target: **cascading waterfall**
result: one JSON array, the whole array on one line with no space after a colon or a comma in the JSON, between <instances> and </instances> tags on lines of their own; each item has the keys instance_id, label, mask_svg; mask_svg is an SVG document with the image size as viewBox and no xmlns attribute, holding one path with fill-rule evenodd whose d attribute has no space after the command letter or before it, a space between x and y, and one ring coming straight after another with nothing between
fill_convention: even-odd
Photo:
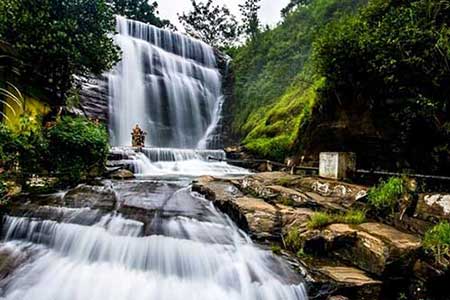
<instances>
[{"instance_id":1,"label":"cascading waterfall","mask_svg":"<svg viewBox=\"0 0 450 300\"><path fill-rule=\"evenodd\" d=\"M245 234L237 229L227 217L217 211L210 202L192 193L190 189L172 184L154 185L148 183L136 186L126 182L121 203L131 207L146 207L154 213L150 220L137 221L115 212L104 215L92 220L93 211L82 209L57 209L63 216L60 222L23 217L3 217L3 235L5 242L0 245L0 253L8 252L24 261L10 277L0 282L0 299L11 300L142 300L150 299L173 300L195 299L200 300L300 300L308 299L299 278L278 258L269 251L257 248ZM156 194L164 197L147 198Z\"/></svg>"},{"instance_id":2,"label":"cascading waterfall","mask_svg":"<svg viewBox=\"0 0 450 300\"><path fill-rule=\"evenodd\" d=\"M71 192L51 196L50 205L40 206L36 202L23 210L22 216L4 216L2 222L3 241L0 245L0 255L8 258L9 275L0 280L0 300L186 300L307 300L301 276L291 270L285 262L270 251L261 249L226 216L215 209L212 203L192 192L189 185L193 176L205 175L244 174L245 170L231 166L224 162L208 162L209 157L218 160L226 158L222 150L210 150L215 126L219 121L222 102L220 74L217 69L213 49L201 42L118 16L116 41L123 51L123 60L110 75L111 113L112 155L119 158L119 165L128 165L135 173L145 175L158 175L157 180L143 178L134 181L106 182L87 191L81 187L81 200L70 202ZM138 151L125 146L130 143L130 130L137 122L148 134L148 146ZM170 181L162 181L160 174L171 174Z\"/></svg>"},{"instance_id":3,"label":"cascading waterfall","mask_svg":"<svg viewBox=\"0 0 450 300\"><path fill-rule=\"evenodd\" d=\"M117 33L115 40L122 50L122 60L109 77L112 144L116 146L126 146L130 144L130 132L134 125L138 124L147 134L147 145L151 147L161 147L194 149L199 148L208 148L208 139L219 119L221 104L223 100L221 88L221 76L217 67L214 49L199 40L192 39L180 34L118 16L117 21Z\"/></svg>"}]
</instances>

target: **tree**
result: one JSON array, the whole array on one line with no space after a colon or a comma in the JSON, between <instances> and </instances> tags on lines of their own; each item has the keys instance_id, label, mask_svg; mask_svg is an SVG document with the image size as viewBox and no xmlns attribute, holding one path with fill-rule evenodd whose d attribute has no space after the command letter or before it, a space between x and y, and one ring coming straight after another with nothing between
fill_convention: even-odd
<instances>
[{"instance_id":1,"label":"tree","mask_svg":"<svg viewBox=\"0 0 450 300\"><path fill-rule=\"evenodd\" d=\"M323 91L327 95L329 111L336 111L341 107L362 105L373 115L380 132L386 135L392 141L389 146L393 149L392 160L413 162L416 169L430 170L432 166L442 170L448 170L450 149L450 96L450 30L448 26L450 22L450 6L448 0L426 0L400 1L372 0L358 15L346 18L329 26L315 42L314 56L318 73L326 78L327 86Z\"/></svg>"},{"instance_id":2,"label":"tree","mask_svg":"<svg viewBox=\"0 0 450 300\"><path fill-rule=\"evenodd\" d=\"M150 3L149 0L107 0L111 6L114 13L131 19L154 25L158 27L171 27L170 21L162 19L158 16L158 3L156 2Z\"/></svg>"},{"instance_id":3,"label":"tree","mask_svg":"<svg viewBox=\"0 0 450 300\"><path fill-rule=\"evenodd\" d=\"M290 1L286 7L281 10L281 14L284 18L285 17L291 13L295 8L301 5L302 6L306 6L310 4L313 0L290 0Z\"/></svg>"},{"instance_id":4,"label":"tree","mask_svg":"<svg viewBox=\"0 0 450 300\"><path fill-rule=\"evenodd\" d=\"M222 49L228 48L238 40L240 34L238 22L236 18L229 10L226 6L213 5L213 0L209 0L205 3L194 0L191 0L193 7L192 11L179 15L179 19L188 34L194 37L202 40L211 46Z\"/></svg>"},{"instance_id":5,"label":"tree","mask_svg":"<svg viewBox=\"0 0 450 300\"><path fill-rule=\"evenodd\" d=\"M260 0L246 0L244 4L239 5L239 9L243 17L242 23L243 32L248 36L254 39L258 33L260 29L260 21L258 15L260 8Z\"/></svg>"},{"instance_id":6,"label":"tree","mask_svg":"<svg viewBox=\"0 0 450 300\"><path fill-rule=\"evenodd\" d=\"M55 107L63 105L66 93L71 88L74 74L83 75L90 73L99 75L106 70L110 69L119 58L118 49L114 44L111 35L115 27L114 20L111 9L104 0L8 0L0 3L0 34L0 39L9 44L23 62L21 73L31 77L38 78L42 76L45 80L44 85L51 90L52 98L51 104Z\"/></svg>"}]
</instances>

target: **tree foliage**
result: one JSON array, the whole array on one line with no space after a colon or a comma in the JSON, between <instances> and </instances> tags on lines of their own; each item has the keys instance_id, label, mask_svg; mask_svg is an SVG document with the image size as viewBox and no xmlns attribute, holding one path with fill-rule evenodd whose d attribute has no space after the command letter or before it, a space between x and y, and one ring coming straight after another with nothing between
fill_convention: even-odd
<instances>
[{"instance_id":1,"label":"tree foliage","mask_svg":"<svg viewBox=\"0 0 450 300\"><path fill-rule=\"evenodd\" d=\"M158 27L170 27L171 25L168 20L162 19L158 16L158 2L151 2L148 0L106 0L111 6L114 13L131 19L154 25Z\"/></svg>"},{"instance_id":2,"label":"tree foliage","mask_svg":"<svg viewBox=\"0 0 450 300\"><path fill-rule=\"evenodd\" d=\"M227 7L213 4L213 0L209 0L206 2L191 0L193 8L191 11L179 15L179 20L184 27L187 34L199 39L212 46L220 49L224 49L233 45L239 37L239 24L236 18Z\"/></svg>"},{"instance_id":3,"label":"tree foliage","mask_svg":"<svg viewBox=\"0 0 450 300\"><path fill-rule=\"evenodd\" d=\"M373 0L358 15L347 17L329 26L315 44L315 61L318 72L327 79L325 94L329 110L333 111L336 107L363 106L374 116L375 123L382 135L392 141L391 152L398 155L394 159L404 162L411 161L423 170L435 171L449 163L450 111L450 46L449 42L450 32L450 2L446 0L428 1L430 0L398 1ZM401 167L409 166L404 163Z\"/></svg>"},{"instance_id":4,"label":"tree foliage","mask_svg":"<svg viewBox=\"0 0 450 300\"><path fill-rule=\"evenodd\" d=\"M88 73L99 74L112 67L118 58L118 49L114 45L110 33L114 31L114 20L111 9L104 0L10 0L0 2L0 39L9 44L24 63L22 67L22 74L38 74L46 79L45 85L52 90L53 97L52 102L55 106L61 105L66 93L71 86L74 74L84 75Z\"/></svg>"},{"instance_id":5,"label":"tree foliage","mask_svg":"<svg viewBox=\"0 0 450 300\"><path fill-rule=\"evenodd\" d=\"M245 0L244 4L238 5L242 16L242 31L248 36L253 39L254 39L260 30L261 23L258 14L261 7L260 4L260 0Z\"/></svg>"},{"instance_id":6,"label":"tree foliage","mask_svg":"<svg viewBox=\"0 0 450 300\"><path fill-rule=\"evenodd\" d=\"M286 7L285 7L281 10L281 14L283 17L287 17L287 15L294 11L297 7L301 5L305 6L310 4L313 1L311 0L290 0L290 1Z\"/></svg>"},{"instance_id":7,"label":"tree foliage","mask_svg":"<svg viewBox=\"0 0 450 300\"><path fill-rule=\"evenodd\" d=\"M78 117L76 118L67 116L57 121L55 125L49 128L46 132L46 136L49 144L48 149L52 156L51 164L56 173L66 178L71 182L76 182L84 179L93 171L100 172L105 163L107 155L109 151L107 129L102 125L96 124L84 118Z\"/></svg>"}]
</instances>

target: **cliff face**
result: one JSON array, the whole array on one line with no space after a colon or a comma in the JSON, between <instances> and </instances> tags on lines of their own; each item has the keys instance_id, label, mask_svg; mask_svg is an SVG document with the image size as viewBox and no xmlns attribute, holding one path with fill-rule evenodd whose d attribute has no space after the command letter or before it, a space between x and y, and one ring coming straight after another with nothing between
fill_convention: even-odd
<instances>
[{"instance_id":1,"label":"cliff face","mask_svg":"<svg viewBox=\"0 0 450 300\"><path fill-rule=\"evenodd\" d=\"M235 90L234 92L235 79L233 71L230 64L232 59L227 55L217 50L216 51L216 57L219 70L222 76L222 87L224 99L222 110L222 114L221 121L217 130L218 130L221 136L222 142L225 147L238 144L240 143L240 137L233 129L234 114L236 107L237 102L236 101Z\"/></svg>"},{"instance_id":2,"label":"cliff face","mask_svg":"<svg viewBox=\"0 0 450 300\"><path fill-rule=\"evenodd\" d=\"M94 77L93 75L88 77L78 77L76 83L80 90L79 97L80 95L80 100L79 107L80 111L78 113L82 114L91 119L97 119L103 123L108 124L109 120L109 103L108 84L108 80L106 76Z\"/></svg>"}]
</instances>

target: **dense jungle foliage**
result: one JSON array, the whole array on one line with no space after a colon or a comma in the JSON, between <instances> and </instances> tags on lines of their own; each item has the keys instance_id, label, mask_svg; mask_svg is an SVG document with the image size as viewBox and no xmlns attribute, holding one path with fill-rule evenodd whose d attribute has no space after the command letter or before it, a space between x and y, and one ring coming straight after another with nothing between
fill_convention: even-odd
<instances>
[{"instance_id":1,"label":"dense jungle foliage","mask_svg":"<svg viewBox=\"0 0 450 300\"><path fill-rule=\"evenodd\" d=\"M442 173L449 162L450 121L449 108L450 71L449 67L450 51L449 40L450 4L448 0L431 1L427 0L405 1L383 0L357 1L316 0L285 11L286 16L282 23L273 29L265 31L235 52L234 66L236 74L235 133L244 137L244 144L256 154L280 160L291 154L308 154L320 151L356 151L366 167L377 167L409 169L421 169ZM380 161L369 161L374 157L378 157ZM390 158L383 162L383 155Z\"/></svg>"}]
</instances>

